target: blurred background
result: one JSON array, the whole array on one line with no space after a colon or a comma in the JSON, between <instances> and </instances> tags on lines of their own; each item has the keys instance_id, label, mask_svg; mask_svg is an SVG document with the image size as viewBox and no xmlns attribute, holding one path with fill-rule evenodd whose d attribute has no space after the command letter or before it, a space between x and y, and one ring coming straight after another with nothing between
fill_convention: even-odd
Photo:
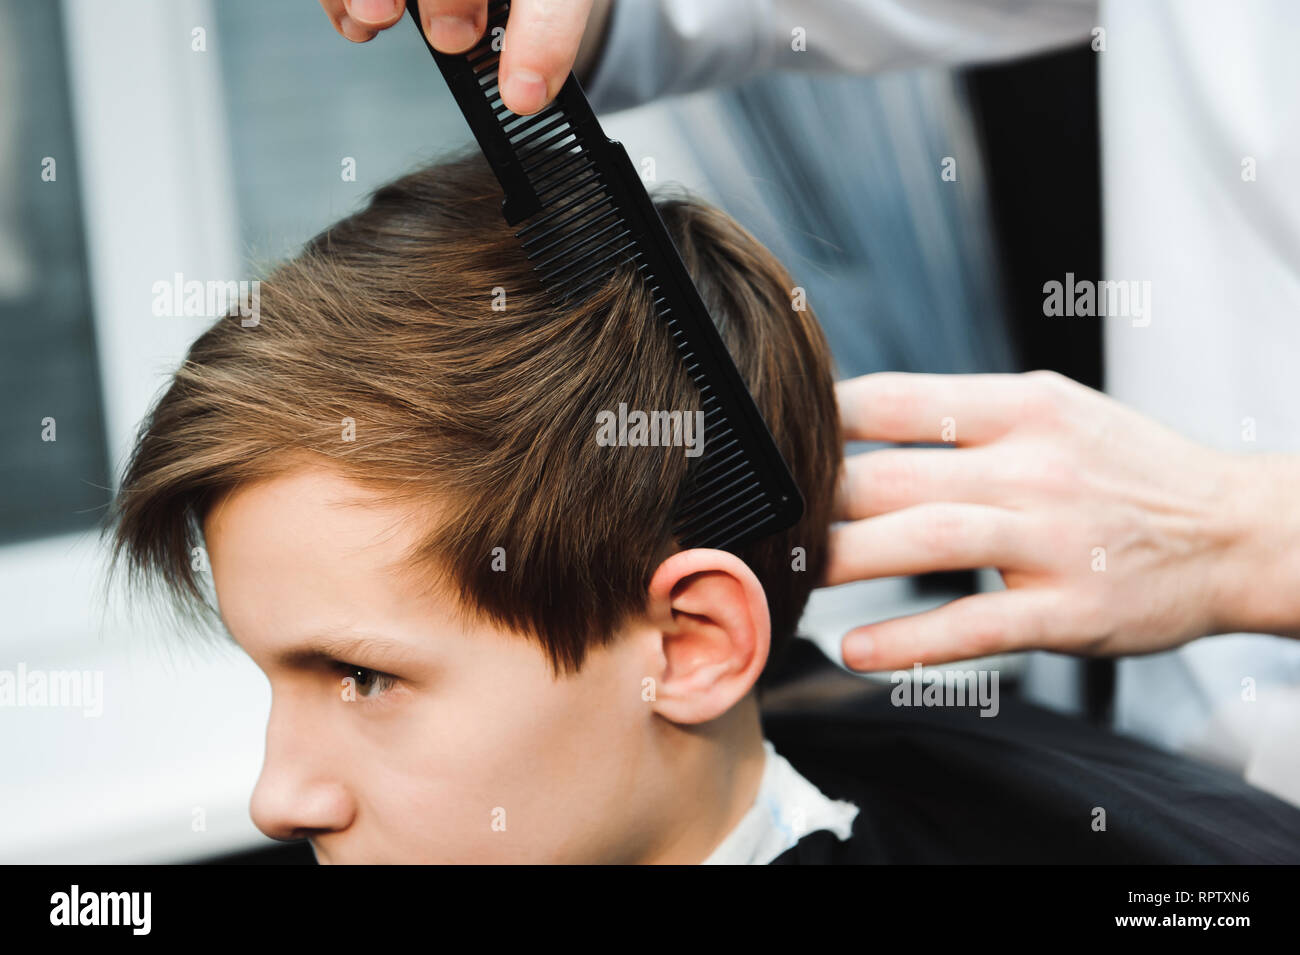
<instances>
[{"instance_id":1,"label":"blurred background","mask_svg":"<svg viewBox=\"0 0 1300 955\"><path fill-rule=\"evenodd\" d=\"M166 625L127 618L100 588L105 567L97 532L138 424L191 342L213 319L154 315L155 282L257 277L386 181L469 141L469 132L414 29L397 28L360 47L343 40L309 0L139 0L127 3L0 1L0 606L0 667L103 673L103 714L28 706L0 710L0 862L163 862L241 859L301 861L305 848L265 855L270 842L251 825L247 803L259 771L270 696L264 676L241 654L185 644ZM783 75L603 117L638 165L653 157L656 182L678 181L729 211L781 257L823 321L843 378L877 370L971 372L1051 367L1094 387L1102 386L1100 323L1045 323L1037 275L1101 274L1095 56L1081 48L975 70L897 72L877 78ZM840 636L856 624L913 612L998 583L996 575L948 574L855 584L816 594L803 629L836 662ZM1108 665L1033 654L996 661L1004 681L1039 702L1098 721L1106 720L1114 675ZM956 160L957 181L942 182L937 171L948 156Z\"/></svg>"}]
</instances>

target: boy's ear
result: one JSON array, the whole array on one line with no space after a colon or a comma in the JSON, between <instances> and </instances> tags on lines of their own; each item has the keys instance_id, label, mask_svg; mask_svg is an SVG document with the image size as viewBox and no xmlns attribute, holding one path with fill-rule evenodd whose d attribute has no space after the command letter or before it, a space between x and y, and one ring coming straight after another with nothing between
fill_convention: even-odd
<instances>
[{"instance_id":1,"label":"boy's ear","mask_svg":"<svg viewBox=\"0 0 1300 955\"><path fill-rule=\"evenodd\" d=\"M655 712L674 722L686 724L704 723L720 716L745 697L757 681L768 658L771 637L769 612L764 590L752 570L736 556L722 550L694 549L675 554L659 565L648 588L647 615L660 642L655 679Z\"/></svg>"}]
</instances>

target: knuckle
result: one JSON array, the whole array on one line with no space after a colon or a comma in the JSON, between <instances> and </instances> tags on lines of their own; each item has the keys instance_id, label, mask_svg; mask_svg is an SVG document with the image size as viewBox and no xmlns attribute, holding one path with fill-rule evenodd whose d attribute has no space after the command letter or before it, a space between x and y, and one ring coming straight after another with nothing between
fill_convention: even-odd
<instances>
[{"instance_id":1,"label":"knuckle","mask_svg":"<svg viewBox=\"0 0 1300 955\"><path fill-rule=\"evenodd\" d=\"M1017 483L1021 488L1053 492L1067 491L1077 487L1079 474L1078 469L1074 461L1064 454L1054 449L1023 457L1016 465L1016 475Z\"/></svg>"},{"instance_id":2,"label":"knuckle","mask_svg":"<svg viewBox=\"0 0 1300 955\"><path fill-rule=\"evenodd\" d=\"M1005 615L1002 611L985 607L970 614L965 634L961 643L963 655L967 658L972 658L990 655L997 652L1006 645L1009 631L1008 622Z\"/></svg>"},{"instance_id":3,"label":"knuckle","mask_svg":"<svg viewBox=\"0 0 1300 955\"><path fill-rule=\"evenodd\" d=\"M1048 423L1057 421L1063 416L1065 397L1064 377L1053 371L1034 371L1025 374L1025 389L1022 399L1022 417L1027 420L1040 423Z\"/></svg>"},{"instance_id":4,"label":"knuckle","mask_svg":"<svg viewBox=\"0 0 1300 955\"><path fill-rule=\"evenodd\" d=\"M866 465L859 478L858 499L864 503L870 500L880 507L892 507L905 500L909 490L913 488L916 480L915 470L904 455L895 450L885 449L868 454Z\"/></svg>"},{"instance_id":5,"label":"knuckle","mask_svg":"<svg viewBox=\"0 0 1300 955\"><path fill-rule=\"evenodd\" d=\"M1058 384L1066 380L1064 376L1052 369L1035 369L1025 373L1025 377L1036 382L1042 382L1054 385Z\"/></svg>"},{"instance_id":6,"label":"knuckle","mask_svg":"<svg viewBox=\"0 0 1300 955\"><path fill-rule=\"evenodd\" d=\"M1045 454L1039 459L1038 464L1040 471L1039 477L1043 484L1050 488L1059 490L1076 487L1079 482L1079 469L1077 463L1068 456L1061 454Z\"/></svg>"},{"instance_id":7,"label":"knuckle","mask_svg":"<svg viewBox=\"0 0 1300 955\"><path fill-rule=\"evenodd\" d=\"M904 378L895 373L883 372L870 377L874 378L871 398L872 416L878 420L889 430L895 430L909 419L915 400Z\"/></svg>"},{"instance_id":8,"label":"knuckle","mask_svg":"<svg viewBox=\"0 0 1300 955\"><path fill-rule=\"evenodd\" d=\"M937 504L925 506L919 530L920 543L934 556L942 560L958 557L963 550L968 533L967 523L959 511L947 505Z\"/></svg>"}]
</instances>

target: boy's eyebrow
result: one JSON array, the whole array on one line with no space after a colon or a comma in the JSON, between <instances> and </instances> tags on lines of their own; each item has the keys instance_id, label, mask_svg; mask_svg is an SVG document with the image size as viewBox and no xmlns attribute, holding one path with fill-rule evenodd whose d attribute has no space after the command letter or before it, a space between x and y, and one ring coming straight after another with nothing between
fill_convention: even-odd
<instances>
[{"instance_id":1,"label":"boy's eyebrow","mask_svg":"<svg viewBox=\"0 0 1300 955\"><path fill-rule=\"evenodd\" d=\"M306 638L302 643L279 650L274 654L274 661L278 666L286 668L298 668L324 662L346 661L362 664L375 653L402 659L410 658L413 651L410 646L376 634L349 632L348 636L325 634L314 635Z\"/></svg>"}]
</instances>

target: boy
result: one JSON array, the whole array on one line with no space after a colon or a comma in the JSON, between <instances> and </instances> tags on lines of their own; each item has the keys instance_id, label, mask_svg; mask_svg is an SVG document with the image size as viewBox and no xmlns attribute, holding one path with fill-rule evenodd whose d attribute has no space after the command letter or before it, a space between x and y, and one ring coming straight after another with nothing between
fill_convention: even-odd
<instances>
[{"instance_id":1,"label":"boy","mask_svg":"<svg viewBox=\"0 0 1300 955\"><path fill-rule=\"evenodd\" d=\"M114 560L198 622L214 611L191 551L206 544L220 620L267 675L273 692L264 767L251 801L253 821L274 839L308 839L320 863L481 862L723 863L1300 861L1300 811L1225 774L1007 699L993 721L969 711L895 711L876 701L759 716L759 691L787 648L810 591L825 569L832 502L842 455L829 352L813 313L793 307L793 283L775 258L728 216L686 197L656 203L807 503L798 525L733 553L676 547L669 524L696 442L610 440L610 419L667 412L690 422L699 400L643 286L629 268L563 310L550 306L499 213L500 187L477 152L411 174L377 192L367 208L327 230L262 283L256 323L232 314L201 335L139 434L114 513Z\"/></svg>"},{"instance_id":2,"label":"boy","mask_svg":"<svg viewBox=\"0 0 1300 955\"><path fill-rule=\"evenodd\" d=\"M265 764L250 806L256 825L275 839L309 838L319 862L769 862L812 829L848 838L857 807L822 795L762 739L756 687L769 661L780 657L825 563L831 501L842 453L829 350L812 312L793 305L794 284L774 257L728 216L685 196L656 203L807 502L800 524L733 553L675 547L668 519L695 450L668 442L609 445L608 418L625 410L695 414L699 399L645 290L629 266L573 308L553 309L499 212L500 188L477 152L416 172L376 192L367 208L326 230L262 283L257 323L225 317L200 337L142 429L116 505L114 565L162 588L193 619L211 615L204 582L191 568L191 548L206 544L220 619L268 676L273 692Z\"/></svg>"}]
</instances>

